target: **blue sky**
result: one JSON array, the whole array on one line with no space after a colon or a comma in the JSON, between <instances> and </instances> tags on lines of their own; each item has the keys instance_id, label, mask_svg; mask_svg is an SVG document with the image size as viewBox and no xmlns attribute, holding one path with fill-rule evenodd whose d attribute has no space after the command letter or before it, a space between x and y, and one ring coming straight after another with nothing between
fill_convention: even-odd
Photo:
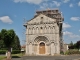
<instances>
[{"instance_id":1,"label":"blue sky","mask_svg":"<svg viewBox=\"0 0 80 60\"><path fill-rule=\"evenodd\" d=\"M72 40L75 44L76 41L80 40L80 0L0 0L0 30L3 29L14 29L17 35L19 36L21 44L24 44L25 43L24 39L25 41L25 33L24 35L25 31L25 28L23 26L24 22L24 18L26 21L31 19L31 17L32 19L34 15L36 10L44 10L49 8L50 9L58 8L62 13L64 17L63 28L63 33L64 37L63 35L64 41L66 43L70 43Z\"/></svg>"}]
</instances>

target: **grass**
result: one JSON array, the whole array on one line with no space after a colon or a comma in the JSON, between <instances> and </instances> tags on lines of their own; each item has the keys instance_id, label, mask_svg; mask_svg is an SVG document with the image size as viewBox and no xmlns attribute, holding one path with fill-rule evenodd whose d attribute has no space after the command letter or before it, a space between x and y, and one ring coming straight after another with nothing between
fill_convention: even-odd
<instances>
[{"instance_id":1,"label":"grass","mask_svg":"<svg viewBox=\"0 0 80 60\"><path fill-rule=\"evenodd\" d=\"M12 58L20 58L24 55L21 53L19 54L11 54L12 56ZM0 60L2 60L6 59L6 56L0 56Z\"/></svg>"},{"instance_id":2,"label":"grass","mask_svg":"<svg viewBox=\"0 0 80 60\"><path fill-rule=\"evenodd\" d=\"M0 60L2 60L6 58L5 56L0 56Z\"/></svg>"},{"instance_id":3,"label":"grass","mask_svg":"<svg viewBox=\"0 0 80 60\"><path fill-rule=\"evenodd\" d=\"M12 54L12 58L19 58L23 56L23 54L21 53L19 54Z\"/></svg>"}]
</instances>

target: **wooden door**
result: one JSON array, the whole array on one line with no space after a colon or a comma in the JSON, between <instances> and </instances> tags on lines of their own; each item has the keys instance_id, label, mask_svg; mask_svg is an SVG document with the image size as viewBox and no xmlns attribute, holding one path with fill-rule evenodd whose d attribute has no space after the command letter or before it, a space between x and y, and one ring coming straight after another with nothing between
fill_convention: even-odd
<instances>
[{"instance_id":1,"label":"wooden door","mask_svg":"<svg viewBox=\"0 0 80 60\"><path fill-rule=\"evenodd\" d=\"M39 45L39 54L45 54L45 43L41 42Z\"/></svg>"}]
</instances>

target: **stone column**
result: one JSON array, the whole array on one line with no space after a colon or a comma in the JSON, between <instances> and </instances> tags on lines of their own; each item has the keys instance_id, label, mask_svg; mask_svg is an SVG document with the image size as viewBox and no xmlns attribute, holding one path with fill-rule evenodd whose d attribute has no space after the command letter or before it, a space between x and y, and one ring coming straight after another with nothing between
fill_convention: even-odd
<instances>
[{"instance_id":1,"label":"stone column","mask_svg":"<svg viewBox=\"0 0 80 60\"><path fill-rule=\"evenodd\" d=\"M32 55L32 44L30 42L29 47L29 54Z\"/></svg>"},{"instance_id":2,"label":"stone column","mask_svg":"<svg viewBox=\"0 0 80 60\"><path fill-rule=\"evenodd\" d=\"M57 43L54 44L55 48L55 54L57 54Z\"/></svg>"},{"instance_id":3,"label":"stone column","mask_svg":"<svg viewBox=\"0 0 80 60\"><path fill-rule=\"evenodd\" d=\"M50 45L48 44L47 43L45 47L46 47L45 51L46 49L46 54L49 55L50 55Z\"/></svg>"},{"instance_id":4,"label":"stone column","mask_svg":"<svg viewBox=\"0 0 80 60\"><path fill-rule=\"evenodd\" d=\"M26 56L28 53L28 48L26 43Z\"/></svg>"},{"instance_id":5,"label":"stone column","mask_svg":"<svg viewBox=\"0 0 80 60\"><path fill-rule=\"evenodd\" d=\"M37 49L36 54L39 55L39 44L37 44Z\"/></svg>"},{"instance_id":6,"label":"stone column","mask_svg":"<svg viewBox=\"0 0 80 60\"><path fill-rule=\"evenodd\" d=\"M51 55L54 55L54 49L55 51L54 47L54 43L51 43Z\"/></svg>"}]
</instances>

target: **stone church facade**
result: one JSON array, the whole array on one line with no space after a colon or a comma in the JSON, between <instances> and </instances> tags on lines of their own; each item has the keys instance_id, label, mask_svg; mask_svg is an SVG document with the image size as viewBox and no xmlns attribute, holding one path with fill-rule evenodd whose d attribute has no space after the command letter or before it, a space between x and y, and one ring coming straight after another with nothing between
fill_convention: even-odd
<instances>
[{"instance_id":1,"label":"stone church facade","mask_svg":"<svg viewBox=\"0 0 80 60\"><path fill-rule=\"evenodd\" d=\"M26 55L51 55L60 54L60 52L63 48L62 32L62 21L64 20L62 16L62 15L58 9L53 9L55 10L50 10L36 11L36 13L34 17L35 18L33 18L24 24L24 25L26 28Z\"/></svg>"}]
</instances>

